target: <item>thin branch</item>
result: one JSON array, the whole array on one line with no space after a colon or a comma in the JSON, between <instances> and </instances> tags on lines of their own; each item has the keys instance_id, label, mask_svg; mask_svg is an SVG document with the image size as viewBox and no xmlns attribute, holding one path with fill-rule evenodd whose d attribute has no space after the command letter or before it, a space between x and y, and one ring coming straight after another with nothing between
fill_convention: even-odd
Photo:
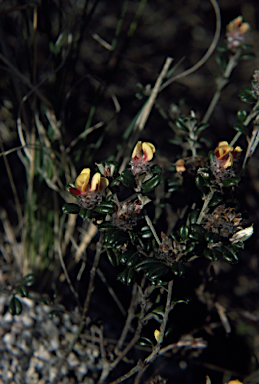
<instances>
[{"instance_id":1,"label":"thin branch","mask_svg":"<svg viewBox=\"0 0 259 384\"><path fill-rule=\"evenodd\" d=\"M65 218L65 215L63 215L62 222L60 225L58 237L57 248L58 253L60 262L62 268L67 282L69 286L71 291L74 295L76 299L78 307L81 308L81 306L78 293L75 290L69 276L65 265L61 248L61 233Z\"/></svg>"},{"instance_id":2,"label":"thin branch","mask_svg":"<svg viewBox=\"0 0 259 384\"><path fill-rule=\"evenodd\" d=\"M242 52L242 49L238 49L236 53L230 57L229 61L223 75L217 85L217 89L204 116L202 120L202 124L204 124L208 122L220 98L222 89L225 87L228 82L228 80L233 70L237 65L238 64L238 60Z\"/></svg>"},{"instance_id":3,"label":"thin branch","mask_svg":"<svg viewBox=\"0 0 259 384\"><path fill-rule=\"evenodd\" d=\"M160 244L161 246L161 242L160 239L159 239L157 234L152 223L150 219L147 215L145 215L145 219L154 236L159 246Z\"/></svg>"},{"instance_id":4,"label":"thin branch","mask_svg":"<svg viewBox=\"0 0 259 384\"><path fill-rule=\"evenodd\" d=\"M128 310L128 314L123 330L119 339L117 345L115 349L115 353L118 355L121 348L124 342L130 327L132 321L135 316L135 310L138 304L138 299L139 295L137 282L136 284L135 282L133 288L132 293L132 297L130 305Z\"/></svg>"},{"instance_id":5,"label":"thin branch","mask_svg":"<svg viewBox=\"0 0 259 384\"><path fill-rule=\"evenodd\" d=\"M130 151L135 141L137 141L140 132L143 130L152 108L158 95L162 82L166 75L173 60L171 57L168 57L162 69L162 70L157 79L154 87L151 93L136 122L134 128L135 133L129 141L127 145L127 152ZM129 155L125 155L123 161L119 171L121 173L125 168L129 160ZM124 153L125 154L125 149L122 149L120 156ZM118 155L117 158L118 160Z\"/></svg>"},{"instance_id":6,"label":"thin branch","mask_svg":"<svg viewBox=\"0 0 259 384\"><path fill-rule=\"evenodd\" d=\"M211 3L214 9L216 18L216 28L213 40L209 48L205 54L195 65L183 72L173 77L164 83L160 88L159 92L160 92L173 82L187 76L188 75L194 72L200 68L209 58L212 54L217 46L220 35L221 27L221 22L220 9L217 0L210 0Z\"/></svg>"},{"instance_id":7,"label":"thin branch","mask_svg":"<svg viewBox=\"0 0 259 384\"><path fill-rule=\"evenodd\" d=\"M214 193L214 189L211 189L209 193L205 196L203 206L200 213L198 218L196 222L198 224L200 224L201 223L203 218L207 211L208 206L212 198Z\"/></svg>"}]
</instances>

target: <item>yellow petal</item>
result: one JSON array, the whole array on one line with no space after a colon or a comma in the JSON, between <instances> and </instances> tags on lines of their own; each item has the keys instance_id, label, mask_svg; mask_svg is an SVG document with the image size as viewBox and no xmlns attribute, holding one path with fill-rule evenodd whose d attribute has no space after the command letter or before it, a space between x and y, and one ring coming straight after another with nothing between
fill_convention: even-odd
<instances>
[{"instance_id":1,"label":"yellow petal","mask_svg":"<svg viewBox=\"0 0 259 384\"><path fill-rule=\"evenodd\" d=\"M100 183L101 177L100 173L95 173L93 177L92 178L90 190L93 191L94 191L98 190Z\"/></svg>"},{"instance_id":2,"label":"yellow petal","mask_svg":"<svg viewBox=\"0 0 259 384\"><path fill-rule=\"evenodd\" d=\"M238 146L234 148L236 149L233 150L233 154L234 158L237 158L240 154L242 151L241 147Z\"/></svg>"},{"instance_id":3,"label":"yellow petal","mask_svg":"<svg viewBox=\"0 0 259 384\"><path fill-rule=\"evenodd\" d=\"M227 162L225 162L223 167L226 169L233 166L233 157L231 153L229 153L228 159L225 161Z\"/></svg>"},{"instance_id":4,"label":"yellow petal","mask_svg":"<svg viewBox=\"0 0 259 384\"><path fill-rule=\"evenodd\" d=\"M228 143L229 142L223 141L219 143L217 148L216 148L214 152L216 155L218 159L222 159L228 153L233 151L233 147L229 146Z\"/></svg>"},{"instance_id":5,"label":"yellow petal","mask_svg":"<svg viewBox=\"0 0 259 384\"><path fill-rule=\"evenodd\" d=\"M228 142L226 141L222 141L218 143L218 147L225 146L227 145L228 147Z\"/></svg>"},{"instance_id":6,"label":"yellow petal","mask_svg":"<svg viewBox=\"0 0 259 384\"><path fill-rule=\"evenodd\" d=\"M161 333L157 328L154 332L154 336L157 342L159 341L160 333Z\"/></svg>"},{"instance_id":7,"label":"yellow petal","mask_svg":"<svg viewBox=\"0 0 259 384\"><path fill-rule=\"evenodd\" d=\"M231 21L227 26L227 31L232 31L237 28L242 24L243 18L242 16L238 16L238 17Z\"/></svg>"},{"instance_id":8,"label":"yellow petal","mask_svg":"<svg viewBox=\"0 0 259 384\"><path fill-rule=\"evenodd\" d=\"M100 181L100 185L99 187L100 191L101 191L108 187L109 183L109 180L107 178L103 177L101 177Z\"/></svg>"},{"instance_id":9,"label":"yellow petal","mask_svg":"<svg viewBox=\"0 0 259 384\"><path fill-rule=\"evenodd\" d=\"M75 181L75 187L82 192L85 192L89 181L90 175L90 170L89 168L85 168L80 174Z\"/></svg>"},{"instance_id":10,"label":"yellow petal","mask_svg":"<svg viewBox=\"0 0 259 384\"><path fill-rule=\"evenodd\" d=\"M250 29L250 27L249 23L245 22L240 26L240 31L242 34L246 34Z\"/></svg>"},{"instance_id":11,"label":"yellow petal","mask_svg":"<svg viewBox=\"0 0 259 384\"><path fill-rule=\"evenodd\" d=\"M243 383L236 379L237 380L232 380L227 383L228 384L243 384Z\"/></svg>"},{"instance_id":12,"label":"yellow petal","mask_svg":"<svg viewBox=\"0 0 259 384\"><path fill-rule=\"evenodd\" d=\"M140 158L141 154L142 146L142 142L140 141L138 141L132 153L132 158L134 159L136 157Z\"/></svg>"},{"instance_id":13,"label":"yellow petal","mask_svg":"<svg viewBox=\"0 0 259 384\"><path fill-rule=\"evenodd\" d=\"M155 154L155 149L154 145L148 142L144 142L142 145L142 149L145 155L145 159L148 161L152 160L153 156L154 152Z\"/></svg>"}]
</instances>

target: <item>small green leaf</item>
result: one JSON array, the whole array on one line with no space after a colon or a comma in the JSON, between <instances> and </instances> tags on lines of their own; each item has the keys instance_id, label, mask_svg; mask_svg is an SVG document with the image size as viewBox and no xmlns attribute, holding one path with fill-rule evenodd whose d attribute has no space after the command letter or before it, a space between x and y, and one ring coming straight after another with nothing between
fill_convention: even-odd
<instances>
[{"instance_id":1,"label":"small green leaf","mask_svg":"<svg viewBox=\"0 0 259 384\"><path fill-rule=\"evenodd\" d=\"M254 58L256 56L254 55L256 54L252 53L247 54L249 53L245 54L244 54L240 56L239 61L244 60L249 60Z\"/></svg>"},{"instance_id":2,"label":"small green leaf","mask_svg":"<svg viewBox=\"0 0 259 384\"><path fill-rule=\"evenodd\" d=\"M179 235L176 231L172 231L171 233L171 237L174 238L172 239L179 243L181 240Z\"/></svg>"},{"instance_id":3,"label":"small green leaf","mask_svg":"<svg viewBox=\"0 0 259 384\"><path fill-rule=\"evenodd\" d=\"M95 211L99 213L106 214L111 213L113 212L115 208L115 204L113 202L109 201L105 201L101 203L96 207L94 208L94 212Z\"/></svg>"},{"instance_id":4,"label":"small green leaf","mask_svg":"<svg viewBox=\"0 0 259 384\"><path fill-rule=\"evenodd\" d=\"M10 313L14 316L15 315L20 315L22 311L22 305L19 299L18 299L14 296L13 296L10 301L9 304L9 309Z\"/></svg>"},{"instance_id":5,"label":"small green leaf","mask_svg":"<svg viewBox=\"0 0 259 384\"><path fill-rule=\"evenodd\" d=\"M222 52L227 52L228 50L229 49L225 46L222 46L218 45L217 47L217 51Z\"/></svg>"},{"instance_id":6,"label":"small green leaf","mask_svg":"<svg viewBox=\"0 0 259 384\"><path fill-rule=\"evenodd\" d=\"M221 202L222 202L222 197L217 197L213 199L212 199L209 204L208 206L211 207L213 207L217 205Z\"/></svg>"},{"instance_id":7,"label":"small green leaf","mask_svg":"<svg viewBox=\"0 0 259 384\"><path fill-rule=\"evenodd\" d=\"M240 179L240 177L231 177L227 179L222 181L222 185L226 187L235 186L239 183Z\"/></svg>"},{"instance_id":8,"label":"small green leaf","mask_svg":"<svg viewBox=\"0 0 259 384\"><path fill-rule=\"evenodd\" d=\"M145 226L141 228L140 233L142 238L144 239L148 239L152 237L153 236L152 231L151 231L149 226Z\"/></svg>"},{"instance_id":9,"label":"small green leaf","mask_svg":"<svg viewBox=\"0 0 259 384\"><path fill-rule=\"evenodd\" d=\"M22 297L27 297L28 295L28 290L26 286L21 284L16 286L15 285L15 289L17 293L18 294Z\"/></svg>"},{"instance_id":10,"label":"small green leaf","mask_svg":"<svg viewBox=\"0 0 259 384\"><path fill-rule=\"evenodd\" d=\"M155 188L157 187L157 186L160 182L160 175L157 174L142 184L142 192L145 193L149 192Z\"/></svg>"},{"instance_id":11,"label":"small green leaf","mask_svg":"<svg viewBox=\"0 0 259 384\"><path fill-rule=\"evenodd\" d=\"M120 258L120 262L123 264L126 264L131 257L138 252L135 250L126 250L125 252L121 254Z\"/></svg>"},{"instance_id":12,"label":"small green leaf","mask_svg":"<svg viewBox=\"0 0 259 384\"><path fill-rule=\"evenodd\" d=\"M222 256L224 260L228 262L233 264L238 262L239 260L239 252L238 248L229 246L222 246Z\"/></svg>"},{"instance_id":13,"label":"small green leaf","mask_svg":"<svg viewBox=\"0 0 259 384\"><path fill-rule=\"evenodd\" d=\"M128 272L126 280L126 284L129 285L134 281L136 277L136 273L134 269L133 268L130 268L129 267Z\"/></svg>"},{"instance_id":14,"label":"small green leaf","mask_svg":"<svg viewBox=\"0 0 259 384\"><path fill-rule=\"evenodd\" d=\"M221 68L223 72L224 72L227 66L228 61L226 56L225 55L220 53L221 54L216 55L216 60L219 65Z\"/></svg>"},{"instance_id":15,"label":"small green leaf","mask_svg":"<svg viewBox=\"0 0 259 384\"><path fill-rule=\"evenodd\" d=\"M210 243L217 243L221 240L221 236L218 234L210 232L207 232L205 235L205 240Z\"/></svg>"},{"instance_id":16,"label":"small green leaf","mask_svg":"<svg viewBox=\"0 0 259 384\"><path fill-rule=\"evenodd\" d=\"M106 249L106 252L109 260L111 264L115 267L119 265L119 261L118 254L116 253L111 249Z\"/></svg>"},{"instance_id":17,"label":"small green leaf","mask_svg":"<svg viewBox=\"0 0 259 384\"><path fill-rule=\"evenodd\" d=\"M186 270L185 265L183 263L179 262L178 267L179 271L179 275L180 277L183 276Z\"/></svg>"},{"instance_id":18,"label":"small green leaf","mask_svg":"<svg viewBox=\"0 0 259 384\"><path fill-rule=\"evenodd\" d=\"M164 278L167 274L169 270L168 267L164 266L160 266L162 267L156 269L156 270L149 274L148 278L151 280L156 280L160 278Z\"/></svg>"},{"instance_id":19,"label":"small green leaf","mask_svg":"<svg viewBox=\"0 0 259 384\"><path fill-rule=\"evenodd\" d=\"M128 232L131 242L134 243L136 239L136 234L134 232L130 231Z\"/></svg>"},{"instance_id":20,"label":"small green leaf","mask_svg":"<svg viewBox=\"0 0 259 384\"><path fill-rule=\"evenodd\" d=\"M91 210L89 210L85 208L81 208L79 212L80 217L85 220L86 219L90 218L91 216Z\"/></svg>"},{"instance_id":21,"label":"small green leaf","mask_svg":"<svg viewBox=\"0 0 259 384\"><path fill-rule=\"evenodd\" d=\"M182 118L178 118L175 122L176 125L178 129L179 129L185 132L189 132L189 130L187 126L184 122L184 119Z\"/></svg>"},{"instance_id":22,"label":"small green leaf","mask_svg":"<svg viewBox=\"0 0 259 384\"><path fill-rule=\"evenodd\" d=\"M141 258L138 252L137 252L131 256L127 262L127 267L134 267L138 264L141 259Z\"/></svg>"},{"instance_id":23,"label":"small green leaf","mask_svg":"<svg viewBox=\"0 0 259 384\"><path fill-rule=\"evenodd\" d=\"M180 189L181 188L181 184L179 183L179 179L172 178L174 179L170 179L168 182L168 192L173 192Z\"/></svg>"},{"instance_id":24,"label":"small green leaf","mask_svg":"<svg viewBox=\"0 0 259 384\"><path fill-rule=\"evenodd\" d=\"M208 157L211 164L214 160L215 158L215 156L214 151L210 151L208 155Z\"/></svg>"},{"instance_id":25,"label":"small green leaf","mask_svg":"<svg viewBox=\"0 0 259 384\"><path fill-rule=\"evenodd\" d=\"M247 50L252 50L253 49L253 45L251 44L243 44L241 45L242 49Z\"/></svg>"},{"instance_id":26,"label":"small green leaf","mask_svg":"<svg viewBox=\"0 0 259 384\"><path fill-rule=\"evenodd\" d=\"M31 273L31 274L26 275L23 279L22 282L22 284L28 287L33 285L35 282L35 275Z\"/></svg>"},{"instance_id":27,"label":"small green leaf","mask_svg":"<svg viewBox=\"0 0 259 384\"><path fill-rule=\"evenodd\" d=\"M195 210L191 212L188 217L188 222L191 224L197 223L196 222L199 216L200 212L199 210Z\"/></svg>"},{"instance_id":28,"label":"small green leaf","mask_svg":"<svg viewBox=\"0 0 259 384\"><path fill-rule=\"evenodd\" d=\"M134 176L133 175L130 171L126 169L126 170L123 171L119 177L119 179L125 186L134 188L136 185L136 181Z\"/></svg>"},{"instance_id":29,"label":"small green leaf","mask_svg":"<svg viewBox=\"0 0 259 384\"><path fill-rule=\"evenodd\" d=\"M197 133L199 133L206 129L209 125L208 123L204 124L201 124L201 125L197 127L196 132Z\"/></svg>"},{"instance_id":30,"label":"small green leaf","mask_svg":"<svg viewBox=\"0 0 259 384\"><path fill-rule=\"evenodd\" d=\"M203 235L205 235L206 231L204 227L202 225L194 223L195 224L191 224L191 228L192 232L197 232Z\"/></svg>"},{"instance_id":31,"label":"small green leaf","mask_svg":"<svg viewBox=\"0 0 259 384\"><path fill-rule=\"evenodd\" d=\"M197 232L192 232L189 234L189 238L194 240L198 242L199 243L205 242L204 241L204 237L201 233Z\"/></svg>"},{"instance_id":32,"label":"small green leaf","mask_svg":"<svg viewBox=\"0 0 259 384\"><path fill-rule=\"evenodd\" d=\"M155 164L155 165L151 167L151 172L154 174L160 175L162 172L162 168L157 164Z\"/></svg>"},{"instance_id":33,"label":"small green leaf","mask_svg":"<svg viewBox=\"0 0 259 384\"><path fill-rule=\"evenodd\" d=\"M182 239L185 241L189 238L189 234L190 228L187 226L184 225L179 228L179 233Z\"/></svg>"},{"instance_id":34,"label":"small green leaf","mask_svg":"<svg viewBox=\"0 0 259 384\"><path fill-rule=\"evenodd\" d=\"M108 221L105 221L100 224L98 224L98 230L103 231L105 231L115 229L115 228L112 224L112 223Z\"/></svg>"},{"instance_id":35,"label":"small green leaf","mask_svg":"<svg viewBox=\"0 0 259 384\"><path fill-rule=\"evenodd\" d=\"M111 187L111 188L120 184L121 178L120 180L120 176L118 177L117 178L110 182L109 187Z\"/></svg>"},{"instance_id":36,"label":"small green leaf","mask_svg":"<svg viewBox=\"0 0 259 384\"><path fill-rule=\"evenodd\" d=\"M209 169L205 168L199 168L198 170L198 174L202 176L204 180L205 179L210 179L211 175L211 171Z\"/></svg>"},{"instance_id":37,"label":"small green leaf","mask_svg":"<svg viewBox=\"0 0 259 384\"><path fill-rule=\"evenodd\" d=\"M206 190L205 182L202 176L198 174L195 178L195 183L197 187L202 193L206 194L207 188Z\"/></svg>"},{"instance_id":38,"label":"small green leaf","mask_svg":"<svg viewBox=\"0 0 259 384\"><path fill-rule=\"evenodd\" d=\"M192 242L188 244L185 250L185 254L189 253L193 251L196 245L196 243L194 242Z\"/></svg>"},{"instance_id":39,"label":"small green leaf","mask_svg":"<svg viewBox=\"0 0 259 384\"><path fill-rule=\"evenodd\" d=\"M177 276L179 275L179 271L178 264L177 262L173 262L171 268L171 272L172 270L173 275Z\"/></svg>"},{"instance_id":40,"label":"small green leaf","mask_svg":"<svg viewBox=\"0 0 259 384\"><path fill-rule=\"evenodd\" d=\"M255 103L256 99L253 92L250 87L249 89L248 87L246 88L245 88L239 92L239 95L242 101L249 103Z\"/></svg>"},{"instance_id":41,"label":"small green leaf","mask_svg":"<svg viewBox=\"0 0 259 384\"><path fill-rule=\"evenodd\" d=\"M71 214L78 214L80 210L80 209L79 205L71 203L67 203L62 206L62 210L64 213Z\"/></svg>"},{"instance_id":42,"label":"small green leaf","mask_svg":"<svg viewBox=\"0 0 259 384\"><path fill-rule=\"evenodd\" d=\"M51 300L49 296L47 295L46 295L42 296L42 297L38 299L39 303L46 305L49 305L51 302Z\"/></svg>"},{"instance_id":43,"label":"small green leaf","mask_svg":"<svg viewBox=\"0 0 259 384\"><path fill-rule=\"evenodd\" d=\"M211 261L214 261L214 257L213 253L211 249L206 248L203 252L203 255L208 259Z\"/></svg>"},{"instance_id":44,"label":"small green leaf","mask_svg":"<svg viewBox=\"0 0 259 384\"><path fill-rule=\"evenodd\" d=\"M149 346L149 347L153 345L153 343L150 338L142 336L141 336L138 341L138 344L141 346Z\"/></svg>"},{"instance_id":45,"label":"small green leaf","mask_svg":"<svg viewBox=\"0 0 259 384\"><path fill-rule=\"evenodd\" d=\"M138 273L139 272L143 270L147 270L152 267L157 267L161 265L162 264L160 260L155 258L153 258L149 257L151 258L146 258L138 263L135 267L135 269Z\"/></svg>"},{"instance_id":46,"label":"small green leaf","mask_svg":"<svg viewBox=\"0 0 259 384\"><path fill-rule=\"evenodd\" d=\"M105 237L105 241L109 243L110 244L116 243L117 242L123 238L123 241L125 241L125 237L121 231L119 230L113 230L108 232L107 239Z\"/></svg>"},{"instance_id":47,"label":"small green leaf","mask_svg":"<svg viewBox=\"0 0 259 384\"><path fill-rule=\"evenodd\" d=\"M245 123L244 122L246 119L248 114L246 110L238 110L237 115L237 117L241 123Z\"/></svg>"},{"instance_id":48,"label":"small green leaf","mask_svg":"<svg viewBox=\"0 0 259 384\"><path fill-rule=\"evenodd\" d=\"M249 134L248 128L241 123L242 122L238 122L234 124L234 129L246 135L247 137Z\"/></svg>"}]
</instances>

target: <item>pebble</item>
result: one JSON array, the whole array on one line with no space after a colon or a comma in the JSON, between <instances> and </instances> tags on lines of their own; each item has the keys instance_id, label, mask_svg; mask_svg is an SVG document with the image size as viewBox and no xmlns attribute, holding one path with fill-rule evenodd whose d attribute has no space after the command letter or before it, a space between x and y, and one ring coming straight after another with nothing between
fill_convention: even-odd
<instances>
[{"instance_id":1,"label":"pebble","mask_svg":"<svg viewBox=\"0 0 259 384\"><path fill-rule=\"evenodd\" d=\"M47 305L38 303L38 301L27 298L19 298L22 304L23 312L18 316L12 316L6 309L11 298L4 295L0 297L0 328L1 332L0 345L0 384L68 384L72 383L91 384L95 383L92 379L88 377L91 370L102 369L96 363L96 359L100 358L99 347L86 343L85 337L79 338L76 343L73 350L65 360L66 352L74 339L79 328L80 316L78 311L71 313L67 313L64 307L59 306L58 316L50 318L49 313L54 309ZM74 377L74 380L67 377L68 373Z\"/></svg>"}]
</instances>

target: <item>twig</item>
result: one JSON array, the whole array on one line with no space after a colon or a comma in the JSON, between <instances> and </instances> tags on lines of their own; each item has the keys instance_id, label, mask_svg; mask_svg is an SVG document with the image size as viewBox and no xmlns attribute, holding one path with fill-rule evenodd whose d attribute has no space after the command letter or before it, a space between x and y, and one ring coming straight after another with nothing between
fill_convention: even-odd
<instances>
[{"instance_id":1,"label":"twig","mask_svg":"<svg viewBox=\"0 0 259 384\"><path fill-rule=\"evenodd\" d=\"M126 312L124 308L116 294L114 290L108 282L105 276L99 268L97 268L97 273L98 275L101 279L107 288L110 294L117 305L123 316L126 316Z\"/></svg>"},{"instance_id":2,"label":"twig","mask_svg":"<svg viewBox=\"0 0 259 384\"><path fill-rule=\"evenodd\" d=\"M217 85L217 89L204 116L202 120L202 124L203 124L207 123L213 112L220 98L222 89L225 87L228 82L228 80L233 70L237 65L238 64L238 60L242 52L242 49L238 49L235 54L231 56L228 63L223 75Z\"/></svg>"},{"instance_id":3,"label":"twig","mask_svg":"<svg viewBox=\"0 0 259 384\"><path fill-rule=\"evenodd\" d=\"M201 224L203 218L207 211L208 206L212 198L214 193L214 189L211 189L209 193L206 196L205 194L203 206L200 213L198 218L196 222L197 224Z\"/></svg>"},{"instance_id":4,"label":"twig","mask_svg":"<svg viewBox=\"0 0 259 384\"><path fill-rule=\"evenodd\" d=\"M74 295L76 299L77 303L80 309L82 307L80 303L79 296L77 292L75 290L68 274L63 258L63 256L61 248L61 233L65 218L65 215L63 215L63 217L61 220L58 237L57 247L60 263L62 268L67 282L69 286L71 291Z\"/></svg>"},{"instance_id":5,"label":"twig","mask_svg":"<svg viewBox=\"0 0 259 384\"><path fill-rule=\"evenodd\" d=\"M94 290L94 282L96 274L97 266L98 266L102 250L102 246L104 238L104 232L101 232L99 241L98 242L96 246L96 251L94 260L90 273L90 279L88 287L87 294L83 307L83 318L85 318L88 311L89 310L89 306L92 294Z\"/></svg>"},{"instance_id":6,"label":"twig","mask_svg":"<svg viewBox=\"0 0 259 384\"><path fill-rule=\"evenodd\" d=\"M139 130L140 133L142 131L149 116L158 94L162 83L164 78L165 78L171 64L174 58L168 57L165 63L161 72L158 77L154 87L152 90L148 100L141 114L138 119L134 128L134 130Z\"/></svg>"},{"instance_id":7,"label":"twig","mask_svg":"<svg viewBox=\"0 0 259 384\"><path fill-rule=\"evenodd\" d=\"M162 70L157 79L154 87L152 90L148 100L142 110L135 124L134 129L135 133L129 141L127 145L127 151L130 151L134 143L137 139L139 135L139 133L143 130L152 108L158 95L162 82L166 75L171 64L173 60L171 57L168 57L162 69ZM119 171L121 173L125 168L129 160L129 155L125 155L122 164Z\"/></svg>"},{"instance_id":8,"label":"twig","mask_svg":"<svg viewBox=\"0 0 259 384\"><path fill-rule=\"evenodd\" d=\"M130 327L132 321L135 316L135 310L138 304L138 299L139 295L138 291L138 287L137 283L134 283L133 289L132 292L132 297L130 305L128 311L128 315L122 332L115 349L115 353L118 354L124 342Z\"/></svg>"},{"instance_id":9,"label":"twig","mask_svg":"<svg viewBox=\"0 0 259 384\"><path fill-rule=\"evenodd\" d=\"M159 338L159 339L155 347L150 355L144 360L143 367L139 372L136 377L134 383L135 384L139 384L142 375L147 368L156 358L159 354L164 337L169 314L172 309L173 309L174 305L172 305L172 296L173 280L168 283L168 288L166 305L164 314L160 329Z\"/></svg>"},{"instance_id":10,"label":"twig","mask_svg":"<svg viewBox=\"0 0 259 384\"><path fill-rule=\"evenodd\" d=\"M133 337L129 343L116 359L110 364L110 371L114 369L118 364L126 355L133 346L135 345L139 338L143 326L145 313L146 310L147 300L150 295L155 288L156 287L147 287L143 295L143 293L142 292L141 305L141 310L136 331ZM124 375L120 377L111 383L109 384L116 384L121 382L125 380L133 375L141 369L142 365L142 363L141 362L139 366L139 362L133 369ZM102 384L106 377L104 377L101 379L103 380L98 382L98 384Z\"/></svg>"},{"instance_id":11,"label":"twig","mask_svg":"<svg viewBox=\"0 0 259 384\"><path fill-rule=\"evenodd\" d=\"M87 292L87 295L84 303L82 316L80 324L77 333L66 352L64 356L59 360L58 364L58 368L60 368L69 355L70 353L73 349L76 343L82 332L84 327L87 322L87 313L89 309L89 306L92 294L94 290L94 281L96 274L97 267L99 262L102 249L103 239L105 234L101 232L101 235L96 247L96 252L93 264L90 273L90 279ZM53 383L54 384L58 383L60 378L60 374L59 376L58 374Z\"/></svg>"},{"instance_id":12,"label":"twig","mask_svg":"<svg viewBox=\"0 0 259 384\"><path fill-rule=\"evenodd\" d=\"M1 137L0 138L0 146L4 159L5 166L7 171L8 177L11 187L14 197L15 205L17 213L19 223L21 223L23 222L23 218L21 206L18 195L12 172L10 167L9 162L6 156L8 151L5 152L4 149L3 143ZM1 153L0 155L1 157Z\"/></svg>"},{"instance_id":13,"label":"twig","mask_svg":"<svg viewBox=\"0 0 259 384\"><path fill-rule=\"evenodd\" d=\"M160 239L159 239L157 234L152 223L150 219L147 215L145 215L145 219L154 236L159 246L160 244L161 246L161 242Z\"/></svg>"},{"instance_id":14,"label":"twig","mask_svg":"<svg viewBox=\"0 0 259 384\"><path fill-rule=\"evenodd\" d=\"M159 92L160 92L169 85L173 82L190 74L194 72L198 69L207 61L214 51L217 45L220 36L221 26L221 22L220 9L218 5L217 0L210 0L211 3L214 9L216 17L216 28L214 36L211 44L209 48L205 54L195 65L183 72L173 77L164 83L160 88Z\"/></svg>"},{"instance_id":15,"label":"twig","mask_svg":"<svg viewBox=\"0 0 259 384\"><path fill-rule=\"evenodd\" d=\"M164 314L160 329L160 335L159 340L157 344L151 353L144 361L144 362L139 361L131 370L111 383L109 384L117 384L122 382L132 376L136 373L138 372L138 374L135 379L134 384L138 384L141 377L144 372L150 364L150 363L154 361L155 359L159 354L164 337L167 323L169 314L173 307L171 299L172 299L172 295L173 281L168 282L168 289L166 305Z\"/></svg>"}]
</instances>

